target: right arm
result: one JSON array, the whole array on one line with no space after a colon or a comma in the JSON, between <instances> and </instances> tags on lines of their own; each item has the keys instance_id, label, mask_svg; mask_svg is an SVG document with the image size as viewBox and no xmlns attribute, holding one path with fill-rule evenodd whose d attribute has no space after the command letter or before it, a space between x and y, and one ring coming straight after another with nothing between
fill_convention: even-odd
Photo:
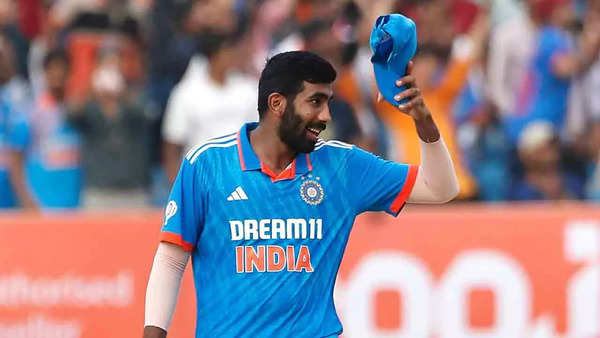
<instances>
[{"instance_id":1,"label":"right arm","mask_svg":"<svg viewBox=\"0 0 600 338\"><path fill-rule=\"evenodd\" d=\"M24 161L25 161L23 153L21 151L13 150L10 155L9 173L9 177L16 195L20 202L22 208L28 211L38 211L39 208L33 197L30 193L27 187L25 175Z\"/></svg>"},{"instance_id":2,"label":"right arm","mask_svg":"<svg viewBox=\"0 0 600 338\"><path fill-rule=\"evenodd\" d=\"M585 71L594 63L598 56L600 51L600 24L594 23L586 26L580 37L579 45L577 49L570 53L562 53L558 52L553 54L551 58L551 65L554 75L561 78L567 78L576 75Z\"/></svg>"},{"instance_id":3,"label":"right arm","mask_svg":"<svg viewBox=\"0 0 600 338\"><path fill-rule=\"evenodd\" d=\"M182 278L190 253L177 245L164 242L161 242L157 249L149 279L146 292L145 313L145 324L143 338L162 338L166 337L175 308Z\"/></svg>"},{"instance_id":4,"label":"right arm","mask_svg":"<svg viewBox=\"0 0 600 338\"><path fill-rule=\"evenodd\" d=\"M444 203L450 201L458 195L460 189L451 156L429 111L421 95L421 91L415 82L415 78L411 75L413 65L411 60L407 68L407 76L398 80L398 85L404 85L408 88L397 95L398 101L406 98L411 101L397 106L400 111L412 117L415 124L420 141L421 155L421 163L413 186L408 197L408 202L415 203Z\"/></svg>"},{"instance_id":5,"label":"right arm","mask_svg":"<svg viewBox=\"0 0 600 338\"><path fill-rule=\"evenodd\" d=\"M13 119L9 120L10 126L9 131L9 141L11 145L11 150L9 153L9 162L8 175L16 196L18 198L20 205L24 210L38 212L39 207L34 197L28 188L25 172L25 154L30 142L30 126L25 120L23 116L13 113Z\"/></svg>"},{"instance_id":6,"label":"right arm","mask_svg":"<svg viewBox=\"0 0 600 338\"><path fill-rule=\"evenodd\" d=\"M197 243L204 219L203 215L205 194L202 187L206 186L202 177L202 169L196 166L198 162L193 164L184 159L176 179L171 190L169 201L166 207L163 225L161 231L161 242L157 249L149 279L146 293L144 338L165 337L167 333L177 300L182 277L189 258Z\"/></svg>"}]
</instances>

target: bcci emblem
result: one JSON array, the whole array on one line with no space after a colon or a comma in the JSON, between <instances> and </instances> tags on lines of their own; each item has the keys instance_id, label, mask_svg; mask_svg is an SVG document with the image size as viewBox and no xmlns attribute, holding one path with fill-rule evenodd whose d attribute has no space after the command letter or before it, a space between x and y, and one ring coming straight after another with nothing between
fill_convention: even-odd
<instances>
[{"instance_id":1,"label":"bcci emblem","mask_svg":"<svg viewBox=\"0 0 600 338\"><path fill-rule=\"evenodd\" d=\"M313 205L319 205L322 201L324 196L324 192L322 187L318 181L311 179L307 179L309 180L304 181L300 187L300 194L303 200L307 203ZM313 175L309 176L310 177Z\"/></svg>"}]
</instances>

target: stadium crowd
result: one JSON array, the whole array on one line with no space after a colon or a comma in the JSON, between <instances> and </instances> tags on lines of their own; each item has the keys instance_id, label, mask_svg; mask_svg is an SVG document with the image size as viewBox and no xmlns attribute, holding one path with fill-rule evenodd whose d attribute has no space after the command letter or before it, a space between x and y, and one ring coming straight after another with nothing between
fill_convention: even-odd
<instances>
[{"instance_id":1,"label":"stadium crowd","mask_svg":"<svg viewBox=\"0 0 600 338\"><path fill-rule=\"evenodd\" d=\"M244 121L257 121L257 78L268 57L284 50L309 49L328 59L339 72L330 108L333 119L323 136L356 144L385 158L406 163L419 164L418 139L411 119L386 102L379 102L370 59L369 34L378 15L395 12L411 17L417 24L418 42L414 73L428 105L453 156L459 180L461 201L600 199L600 0L311 0L1 0L0 5L0 208L36 210L162 206L186 149L206 139L237 130Z\"/></svg>"}]
</instances>

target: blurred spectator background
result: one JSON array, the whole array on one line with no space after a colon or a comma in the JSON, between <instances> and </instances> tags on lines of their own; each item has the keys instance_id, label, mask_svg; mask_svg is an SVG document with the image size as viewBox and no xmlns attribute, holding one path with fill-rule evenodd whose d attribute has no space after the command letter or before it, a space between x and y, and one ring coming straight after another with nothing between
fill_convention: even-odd
<instances>
[{"instance_id":1,"label":"blurred spectator background","mask_svg":"<svg viewBox=\"0 0 600 338\"><path fill-rule=\"evenodd\" d=\"M454 158L461 187L459 201L600 199L600 0L133 0L1 0L0 5L0 207L41 210L162 206L185 150L202 140L237 130L244 121L257 120L257 78L268 56L291 49L309 49L328 59L339 73L331 106L333 119L324 137L349 141L388 159L408 163L419 163L418 139L411 120L386 102L376 103L377 91L370 62L369 33L378 15L395 12L411 17L417 24L419 44L413 71Z\"/></svg>"}]
</instances>

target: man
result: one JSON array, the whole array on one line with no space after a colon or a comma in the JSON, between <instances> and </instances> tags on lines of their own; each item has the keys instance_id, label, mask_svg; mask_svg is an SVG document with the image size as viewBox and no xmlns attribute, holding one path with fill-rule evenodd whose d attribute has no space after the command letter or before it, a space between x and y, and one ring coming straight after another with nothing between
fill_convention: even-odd
<instances>
[{"instance_id":1,"label":"man","mask_svg":"<svg viewBox=\"0 0 600 338\"><path fill-rule=\"evenodd\" d=\"M174 89L168 103L162 128L162 133L164 141L162 154L164 167L170 182L173 182L177 174L182 153L200 142L224 132L234 131L244 122L255 121L255 113L253 105L249 103L255 100L256 81L238 72L243 59L239 57L244 54L243 34L204 33L203 38L203 50L206 60L199 56L192 58L183 79Z\"/></svg>"},{"instance_id":2,"label":"man","mask_svg":"<svg viewBox=\"0 0 600 338\"><path fill-rule=\"evenodd\" d=\"M343 330L334 310L333 289L337 271L355 216L364 211L384 211L397 216L405 202L440 203L454 198L458 192L458 186L449 154L411 76L405 76L397 84L412 87L397 95L397 101L408 98L409 102L399 105L400 110L412 116L422 142L422 166L416 167L385 161L356 147L337 141L322 141L318 137L330 119L328 103L332 96L332 84L337 74L329 63L314 53L297 51L278 54L268 61L259 80L259 123L245 124L239 132L214 139L189 151L184 160L167 206L162 236L149 280L146 298L145 338L165 337L176 301L180 280L189 256L192 256L198 303L196 337L278 337L283 335L298 337L336 337Z\"/></svg>"},{"instance_id":3,"label":"man","mask_svg":"<svg viewBox=\"0 0 600 338\"><path fill-rule=\"evenodd\" d=\"M29 195L25 186L23 172L11 169L14 164L12 160L14 148L13 144L18 135L15 131L15 127L23 118L23 111L27 97L27 87L24 82L16 73L14 52L12 46L7 38L0 34L0 209L12 208L19 206L25 209L31 210L35 209L35 205L31 199L28 199Z\"/></svg>"},{"instance_id":4,"label":"man","mask_svg":"<svg viewBox=\"0 0 600 338\"><path fill-rule=\"evenodd\" d=\"M514 108L511 115L506 116L506 129L511 142L517 144L521 133L530 122L542 119L551 122L557 132L562 133L564 126L570 86L573 77L581 74L591 67L600 54L600 25L596 22L585 25L579 42L575 47L569 32L575 20L574 5L570 0L544 0L530 2L530 15L534 23L533 48L525 77L517 86Z\"/></svg>"},{"instance_id":5,"label":"man","mask_svg":"<svg viewBox=\"0 0 600 338\"><path fill-rule=\"evenodd\" d=\"M520 135L517 146L519 158L523 168L522 177L515 182L511 192L512 200L549 200L582 199L584 195L584 181L566 168L561 167L561 156L558 135L552 123L545 120L537 120L528 124Z\"/></svg>"},{"instance_id":6,"label":"man","mask_svg":"<svg viewBox=\"0 0 600 338\"><path fill-rule=\"evenodd\" d=\"M82 200L83 207L90 209L137 208L144 207L147 202L146 188L147 178L147 157L145 139L148 122L143 109L136 101L127 96L126 80L120 66L122 60L116 51L111 51L99 57L97 66L92 77L93 96L86 102L82 102L78 106L72 105L67 120L80 132L82 139L82 165L86 177Z\"/></svg>"},{"instance_id":7,"label":"man","mask_svg":"<svg viewBox=\"0 0 600 338\"><path fill-rule=\"evenodd\" d=\"M80 163L80 138L78 133L67 121L67 115L65 106L66 86L69 73L69 58L65 51L60 49L50 50L44 60L44 71L46 91L37 96L25 122L15 125L15 131L13 159L13 169L15 173L26 172L28 185L31 189L31 196L26 199L31 200L42 209L69 209L78 207L82 180L82 173ZM14 183L25 186L23 182Z\"/></svg>"}]
</instances>

